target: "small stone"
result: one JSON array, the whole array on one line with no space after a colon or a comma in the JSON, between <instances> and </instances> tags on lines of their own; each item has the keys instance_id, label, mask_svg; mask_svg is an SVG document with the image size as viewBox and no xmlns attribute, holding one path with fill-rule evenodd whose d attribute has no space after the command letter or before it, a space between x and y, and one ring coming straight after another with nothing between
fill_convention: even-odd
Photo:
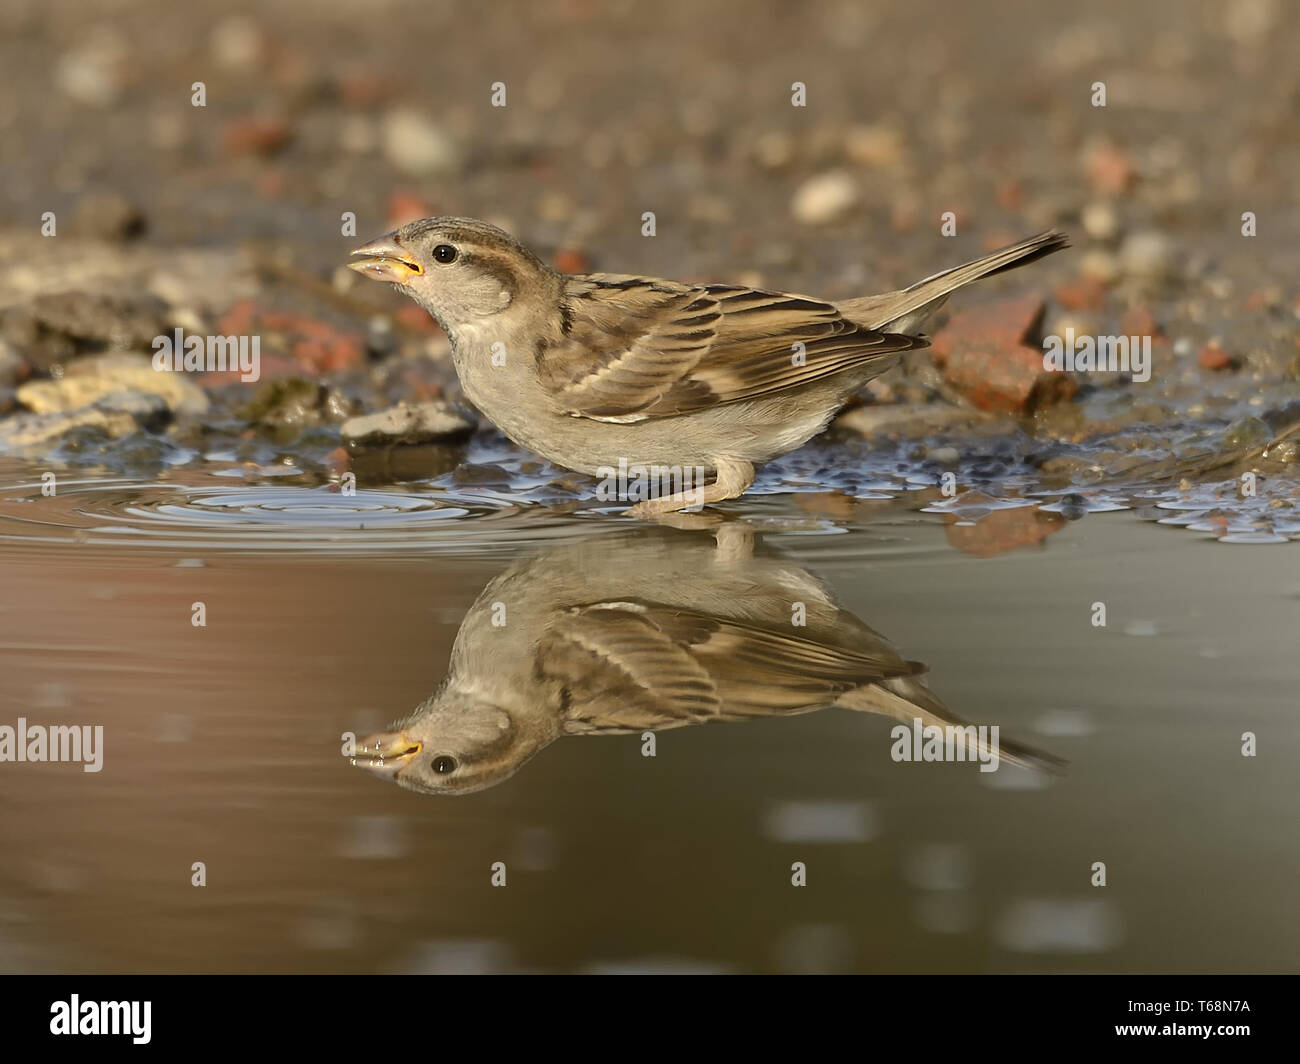
<instances>
[{"instance_id":1,"label":"small stone","mask_svg":"<svg viewBox=\"0 0 1300 1064\"><path fill-rule=\"evenodd\" d=\"M252 397L239 411L240 417L258 424L272 426L303 426L319 424L326 409L327 390L317 382L297 377L281 377L263 381L259 384Z\"/></svg>"},{"instance_id":2,"label":"small stone","mask_svg":"<svg viewBox=\"0 0 1300 1064\"><path fill-rule=\"evenodd\" d=\"M95 402L94 407L109 413L124 413L130 415L140 427L152 431L161 431L172 419L172 412L166 400L158 394L134 390L120 390L107 394Z\"/></svg>"},{"instance_id":3,"label":"small stone","mask_svg":"<svg viewBox=\"0 0 1300 1064\"><path fill-rule=\"evenodd\" d=\"M86 292L70 291L39 296L31 302L30 309L35 322L45 330L78 340L99 342L122 347L151 347L153 339L164 332L167 326L166 309L160 299L149 297L127 298Z\"/></svg>"},{"instance_id":4,"label":"small stone","mask_svg":"<svg viewBox=\"0 0 1300 1064\"><path fill-rule=\"evenodd\" d=\"M1096 310L1101 308L1105 301L1105 289L1102 283L1094 278L1085 278L1080 280L1058 286L1054 294L1057 301L1067 310Z\"/></svg>"},{"instance_id":5,"label":"small stone","mask_svg":"<svg viewBox=\"0 0 1300 1064\"><path fill-rule=\"evenodd\" d=\"M897 167L904 159L906 144L901 131L896 127L880 124L856 126L849 129L845 136L844 147L845 155L852 161L865 167L883 169Z\"/></svg>"},{"instance_id":6,"label":"small stone","mask_svg":"<svg viewBox=\"0 0 1300 1064\"><path fill-rule=\"evenodd\" d=\"M806 225L823 225L833 223L847 216L858 205L859 195L856 183L847 171L831 171L810 178L797 189L792 200L791 211L796 220Z\"/></svg>"},{"instance_id":7,"label":"small stone","mask_svg":"<svg viewBox=\"0 0 1300 1064\"><path fill-rule=\"evenodd\" d=\"M1150 336L1153 342L1164 342L1164 336L1151 310L1145 306L1137 306L1125 311L1121 318L1120 326L1123 335L1143 337Z\"/></svg>"},{"instance_id":8,"label":"small stone","mask_svg":"<svg viewBox=\"0 0 1300 1064\"><path fill-rule=\"evenodd\" d=\"M1061 515L1069 521L1079 520L1089 512L1089 505L1086 497L1077 493L1070 493L1063 496L1059 501Z\"/></svg>"},{"instance_id":9,"label":"small stone","mask_svg":"<svg viewBox=\"0 0 1300 1064\"><path fill-rule=\"evenodd\" d=\"M1240 359L1233 355L1223 350L1218 341L1213 340L1202 348L1198 354L1198 365L1203 369L1211 371L1221 371L1235 369L1240 365Z\"/></svg>"},{"instance_id":10,"label":"small stone","mask_svg":"<svg viewBox=\"0 0 1300 1064\"><path fill-rule=\"evenodd\" d=\"M395 87L391 79L373 70L365 69L356 69L339 74L337 85L339 97L345 106L357 109L367 109L376 107L392 97Z\"/></svg>"},{"instance_id":11,"label":"small stone","mask_svg":"<svg viewBox=\"0 0 1300 1064\"><path fill-rule=\"evenodd\" d=\"M1072 397L1078 386L1071 375L1045 369L1043 351L1035 345L1045 310L1042 301L1029 296L959 311L953 315L947 326L934 337L932 352L934 360L943 370L945 380L982 409L1023 415Z\"/></svg>"},{"instance_id":12,"label":"small stone","mask_svg":"<svg viewBox=\"0 0 1300 1064\"><path fill-rule=\"evenodd\" d=\"M70 234L110 242L124 242L142 235L145 229L145 218L141 210L125 197L115 192L100 192L85 195L77 203L76 210L69 227Z\"/></svg>"},{"instance_id":13,"label":"small stone","mask_svg":"<svg viewBox=\"0 0 1300 1064\"><path fill-rule=\"evenodd\" d=\"M196 383L181 373L155 370L148 358L131 355L106 355L74 360L60 380L30 381L17 390L19 401L36 413L68 412L84 408L116 392L142 392L161 397L174 412L199 415L207 411L210 401Z\"/></svg>"},{"instance_id":14,"label":"small stone","mask_svg":"<svg viewBox=\"0 0 1300 1064\"><path fill-rule=\"evenodd\" d=\"M251 155L268 156L277 152L286 145L291 138L291 128L285 119L273 116L251 116L237 119L227 123L223 130L222 141L224 151L231 155Z\"/></svg>"},{"instance_id":15,"label":"small stone","mask_svg":"<svg viewBox=\"0 0 1300 1064\"><path fill-rule=\"evenodd\" d=\"M1119 218L1114 206L1109 201L1093 201L1085 206L1081 214L1081 223L1086 233L1091 239L1101 242L1110 242L1118 236L1120 231Z\"/></svg>"},{"instance_id":16,"label":"small stone","mask_svg":"<svg viewBox=\"0 0 1300 1064\"><path fill-rule=\"evenodd\" d=\"M1166 278L1172 273L1174 260L1172 244L1164 234L1156 231L1142 231L1131 235L1124 242L1120 250L1120 259L1124 272L1128 275L1142 279L1159 280Z\"/></svg>"},{"instance_id":17,"label":"small stone","mask_svg":"<svg viewBox=\"0 0 1300 1064\"><path fill-rule=\"evenodd\" d=\"M357 114L347 114L342 117L339 127L339 144L342 150L351 154L361 155L373 152L378 144L379 136L375 123L368 116Z\"/></svg>"},{"instance_id":18,"label":"small stone","mask_svg":"<svg viewBox=\"0 0 1300 1064\"><path fill-rule=\"evenodd\" d=\"M1086 250L1080 258L1079 269L1082 278L1094 280L1103 285L1111 285L1121 277L1122 269L1118 258L1108 250L1097 248Z\"/></svg>"},{"instance_id":19,"label":"small stone","mask_svg":"<svg viewBox=\"0 0 1300 1064\"><path fill-rule=\"evenodd\" d=\"M389 112L385 119L383 133L384 151L390 163L399 170L409 175L421 177L452 174L459 170L461 163L460 153L456 145L444 131L420 112L404 107Z\"/></svg>"},{"instance_id":20,"label":"small stone","mask_svg":"<svg viewBox=\"0 0 1300 1064\"><path fill-rule=\"evenodd\" d=\"M128 412L101 409L92 405L73 411L63 412L18 414L0 421L0 448L22 448L43 446L77 429L97 430L113 440L135 433L139 427L134 417Z\"/></svg>"},{"instance_id":21,"label":"small stone","mask_svg":"<svg viewBox=\"0 0 1300 1064\"><path fill-rule=\"evenodd\" d=\"M1240 419L1228 427L1223 438L1223 444L1226 449L1252 448L1266 446L1273 438L1273 431L1261 418L1249 417Z\"/></svg>"},{"instance_id":22,"label":"small stone","mask_svg":"<svg viewBox=\"0 0 1300 1064\"><path fill-rule=\"evenodd\" d=\"M387 221L389 226L395 229L408 223L436 215L438 212L430 201L419 193L406 190L398 190L389 195L387 206Z\"/></svg>"},{"instance_id":23,"label":"small stone","mask_svg":"<svg viewBox=\"0 0 1300 1064\"><path fill-rule=\"evenodd\" d=\"M96 34L82 45L60 56L54 68L54 83L65 95L79 103L102 108L111 107L118 101L124 88L128 48L120 32L114 29L106 29Z\"/></svg>"},{"instance_id":24,"label":"small stone","mask_svg":"<svg viewBox=\"0 0 1300 1064\"><path fill-rule=\"evenodd\" d=\"M377 413L348 419L341 427L341 435L345 443L352 448L405 444L417 444L450 441L462 438L473 432L476 424L444 401L432 401L415 405L399 405Z\"/></svg>"},{"instance_id":25,"label":"small stone","mask_svg":"<svg viewBox=\"0 0 1300 1064\"><path fill-rule=\"evenodd\" d=\"M263 57L265 45L262 31L255 21L244 15L232 15L221 19L213 29L210 39L210 51L217 65L232 71L247 71L256 66Z\"/></svg>"},{"instance_id":26,"label":"small stone","mask_svg":"<svg viewBox=\"0 0 1300 1064\"><path fill-rule=\"evenodd\" d=\"M1300 442L1289 438L1269 447L1265 455L1269 460L1282 464L1293 464L1300 460ZM1288 505L1284 500L1274 498L1269 504L1278 507Z\"/></svg>"},{"instance_id":27,"label":"small stone","mask_svg":"<svg viewBox=\"0 0 1300 1064\"><path fill-rule=\"evenodd\" d=\"M552 261L554 268L563 274L582 274L590 271L590 262L584 252L575 248L561 248L555 252Z\"/></svg>"},{"instance_id":28,"label":"small stone","mask_svg":"<svg viewBox=\"0 0 1300 1064\"><path fill-rule=\"evenodd\" d=\"M1131 189L1137 178L1137 170L1128 152L1116 145L1105 142L1091 145L1085 150L1084 167L1090 185L1097 194L1108 196L1123 196Z\"/></svg>"},{"instance_id":29,"label":"small stone","mask_svg":"<svg viewBox=\"0 0 1300 1064\"><path fill-rule=\"evenodd\" d=\"M768 131L758 137L754 145L754 153L759 165L768 170L777 170L786 167L793 161L795 154L795 146L793 138L783 131Z\"/></svg>"},{"instance_id":30,"label":"small stone","mask_svg":"<svg viewBox=\"0 0 1300 1064\"><path fill-rule=\"evenodd\" d=\"M440 333L440 328L434 320L425 309L417 304L408 302L398 307L393 314L393 319L410 329L421 333L432 334Z\"/></svg>"}]
</instances>

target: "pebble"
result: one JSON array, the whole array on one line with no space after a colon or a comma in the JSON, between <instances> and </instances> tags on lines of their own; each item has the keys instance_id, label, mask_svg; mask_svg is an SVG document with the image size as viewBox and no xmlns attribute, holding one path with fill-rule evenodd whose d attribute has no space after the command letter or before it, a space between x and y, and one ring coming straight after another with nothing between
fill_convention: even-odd
<instances>
[{"instance_id":1,"label":"pebble","mask_svg":"<svg viewBox=\"0 0 1300 1064\"><path fill-rule=\"evenodd\" d=\"M100 430L113 440L134 433L139 427L134 416L126 411L105 410L96 406L88 406L77 410L66 412L18 414L0 421L0 447L19 448L46 444L78 428L92 428Z\"/></svg>"},{"instance_id":2,"label":"pebble","mask_svg":"<svg viewBox=\"0 0 1300 1064\"><path fill-rule=\"evenodd\" d=\"M859 203L859 192L853 177L846 171L838 170L824 173L808 179L795 192L791 206L792 213L796 220L806 225L823 225L833 223L847 216Z\"/></svg>"},{"instance_id":3,"label":"pebble","mask_svg":"<svg viewBox=\"0 0 1300 1064\"><path fill-rule=\"evenodd\" d=\"M795 146L793 138L783 131L769 131L760 135L755 141L753 150L757 161L764 169L773 170L781 169L789 165L795 157Z\"/></svg>"},{"instance_id":4,"label":"pebble","mask_svg":"<svg viewBox=\"0 0 1300 1064\"><path fill-rule=\"evenodd\" d=\"M1108 201L1092 201L1084 207L1081 214L1081 223L1086 233L1091 239L1101 242L1110 242L1118 236L1120 231L1120 221L1114 206Z\"/></svg>"},{"instance_id":5,"label":"pebble","mask_svg":"<svg viewBox=\"0 0 1300 1064\"><path fill-rule=\"evenodd\" d=\"M1273 439L1274 433L1262 419L1250 417L1237 420L1224 431L1223 447L1230 450L1265 446Z\"/></svg>"},{"instance_id":6,"label":"pebble","mask_svg":"<svg viewBox=\"0 0 1300 1064\"><path fill-rule=\"evenodd\" d=\"M420 112L404 107L388 112L384 122L383 135L384 152L390 163L404 173L414 176L449 175L459 170L461 163L460 153L456 145L444 131Z\"/></svg>"},{"instance_id":7,"label":"pebble","mask_svg":"<svg viewBox=\"0 0 1300 1064\"><path fill-rule=\"evenodd\" d=\"M117 31L104 30L80 46L63 54L55 64L54 81L60 91L77 102L95 107L108 108L117 103L123 91L127 51L125 42Z\"/></svg>"},{"instance_id":8,"label":"pebble","mask_svg":"<svg viewBox=\"0 0 1300 1064\"><path fill-rule=\"evenodd\" d=\"M1120 278L1122 269L1118 259L1112 252L1099 248L1093 248L1084 252L1079 261L1079 271L1084 278L1096 281L1104 285L1112 284Z\"/></svg>"},{"instance_id":9,"label":"pebble","mask_svg":"<svg viewBox=\"0 0 1300 1064\"><path fill-rule=\"evenodd\" d=\"M210 51L216 64L225 69L235 71L251 70L263 58L265 43L261 29L254 20L244 15L230 15L220 20L214 28L210 37Z\"/></svg>"},{"instance_id":10,"label":"pebble","mask_svg":"<svg viewBox=\"0 0 1300 1064\"><path fill-rule=\"evenodd\" d=\"M109 191L88 193L78 201L69 229L72 235L116 243L124 242L142 235L145 229L145 216L135 204L119 193Z\"/></svg>"},{"instance_id":11,"label":"pebble","mask_svg":"<svg viewBox=\"0 0 1300 1064\"><path fill-rule=\"evenodd\" d=\"M374 122L368 116L357 114L346 114L341 120L339 127L339 145L342 150L350 154L363 155L371 153L377 147L379 135Z\"/></svg>"},{"instance_id":12,"label":"pebble","mask_svg":"<svg viewBox=\"0 0 1300 1064\"><path fill-rule=\"evenodd\" d=\"M19 402L35 413L71 412L84 408L116 392L143 392L161 397L170 409L179 413L199 415L208 411L209 400L201 388L184 374L156 371L147 357L115 354L79 359L70 364L64 376L58 380L31 381L17 388Z\"/></svg>"},{"instance_id":13,"label":"pebble","mask_svg":"<svg viewBox=\"0 0 1300 1064\"><path fill-rule=\"evenodd\" d=\"M283 377L260 382L251 399L238 411L241 417L258 424L270 426L299 426L319 424L328 412L328 390L321 384L298 377Z\"/></svg>"},{"instance_id":14,"label":"pebble","mask_svg":"<svg viewBox=\"0 0 1300 1064\"><path fill-rule=\"evenodd\" d=\"M877 124L851 127L845 135L844 144L845 155L853 162L869 168L895 168L903 162L905 154L905 141L899 129L890 125Z\"/></svg>"},{"instance_id":15,"label":"pebble","mask_svg":"<svg viewBox=\"0 0 1300 1064\"><path fill-rule=\"evenodd\" d=\"M80 340L104 342L115 345L149 347L154 337L163 333L167 325L165 307L160 300L149 297L122 298L96 293L72 291L40 295L32 301L30 309L35 322L48 331Z\"/></svg>"},{"instance_id":16,"label":"pebble","mask_svg":"<svg viewBox=\"0 0 1300 1064\"><path fill-rule=\"evenodd\" d=\"M1160 232L1149 230L1135 233L1124 240L1120 250L1120 260L1125 274L1139 279L1158 280L1168 277L1173 272L1173 248L1168 238Z\"/></svg>"},{"instance_id":17,"label":"pebble","mask_svg":"<svg viewBox=\"0 0 1300 1064\"><path fill-rule=\"evenodd\" d=\"M341 435L345 443L351 448L397 444L414 444L447 441L467 436L475 429L475 423L444 401L432 401L415 405L399 405L377 413L348 419L341 427Z\"/></svg>"},{"instance_id":18,"label":"pebble","mask_svg":"<svg viewBox=\"0 0 1300 1064\"><path fill-rule=\"evenodd\" d=\"M158 432L172 420L172 411L165 398L155 393L129 389L125 389L112 392L102 397L94 404L95 408L110 413L122 413L130 415L139 427Z\"/></svg>"},{"instance_id":19,"label":"pebble","mask_svg":"<svg viewBox=\"0 0 1300 1064\"><path fill-rule=\"evenodd\" d=\"M1212 341L1201 349L1198 355L1198 365L1203 369L1214 371L1220 371L1234 369L1240 364L1240 360L1235 356L1225 351L1220 345L1218 341Z\"/></svg>"},{"instance_id":20,"label":"pebble","mask_svg":"<svg viewBox=\"0 0 1300 1064\"><path fill-rule=\"evenodd\" d=\"M291 138L292 132L286 120L276 116L250 116L233 120L224 127L222 135L223 150L229 155L255 155L266 156L274 154L286 145Z\"/></svg>"}]
</instances>

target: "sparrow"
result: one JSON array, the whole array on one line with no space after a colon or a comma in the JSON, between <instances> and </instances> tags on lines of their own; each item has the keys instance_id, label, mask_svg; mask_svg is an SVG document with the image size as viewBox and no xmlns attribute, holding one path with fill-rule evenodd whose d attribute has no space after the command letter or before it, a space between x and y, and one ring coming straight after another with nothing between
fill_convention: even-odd
<instances>
[{"instance_id":1,"label":"sparrow","mask_svg":"<svg viewBox=\"0 0 1300 1064\"><path fill-rule=\"evenodd\" d=\"M549 744L564 736L646 732L706 723L793 716L832 706L940 727L962 723L923 682L924 665L903 658L887 640L839 605L822 581L781 554L718 547L705 535L651 527L540 551L516 562L489 583L469 609L454 642L446 676L438 691L388 730L358 740L350 761L404 788L429 795L461 795L498 785ZM998 755L1015 764L1054 772L1061 761L1003 738ZM888 744L881 742L878 757L889 759Z\"/></svg>"},{"instance_id":2,"label":"sparrow","mask_svg":"<svg viewBox=\"0 0 1300 1064\"><path fill-rule=\"evenodd\" d=\"M511 440L561 466L598 477L617 467L695 469L713 478L702 490L670 492L638 503L630 512L646 517L736 498L751 486L756 466L797 448L824 429L853 393L929 341L919 332L954 291L976 280L1024 265L1069 245L1065 235L1049 230L896 291L835 302L735 285L690 283L620 274L561 275L499 227L468 218L438 217L414 221L357 249L349 266L367 277L395 284L434 317L450 340L454 365L468 399Z\"/></svg>"}]
</instances>

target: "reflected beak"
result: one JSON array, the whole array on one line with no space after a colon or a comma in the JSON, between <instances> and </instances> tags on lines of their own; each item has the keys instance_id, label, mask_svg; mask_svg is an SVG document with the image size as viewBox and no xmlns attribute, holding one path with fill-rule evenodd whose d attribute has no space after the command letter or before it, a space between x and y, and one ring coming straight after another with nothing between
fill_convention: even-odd
<instances>
[{"instance_id":1,"label":"reflected beak","mask_svg":"<svg viewBox=\"0 0 1300 1064\"><path fill-rule=\"evenodd\" d=\"M367 770L383 778L391 779L422 750L423 743L399 732L385 732L369 736L357 743L355 755L350 759L353 765Z\"/></svg>"},{"instance_id":2,"label":"reflected beak","mask_svg":"<svg viewBox=\"0 0 1300 1064\"><path fill-rule=\"evenodd\" d=\"M404 285L411 277L423 274L422 268L398 242L395 231L352 251L350 255L364 258L348 263L348 267L372 279Z\"/></svg>"}]
</instances>

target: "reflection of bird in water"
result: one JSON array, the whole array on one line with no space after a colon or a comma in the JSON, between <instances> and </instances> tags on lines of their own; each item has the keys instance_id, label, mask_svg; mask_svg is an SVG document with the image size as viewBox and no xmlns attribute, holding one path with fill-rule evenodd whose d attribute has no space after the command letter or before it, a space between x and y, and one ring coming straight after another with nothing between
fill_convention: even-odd
<instances>
[{"instance_id":1,"label":"reflection of bird in water","mask_svg":"<svg viewBox=\"0 0 1300 1064\"><path fill-rule=\"evenodd\" d=\"M541 749L562 735L658 730L700 723L799 714L834 705L932 725L959 723L920 679L925 667L902 658L885 639L834 603L827 589L807 571L779 556L752 552L741 528L726 525L717 547L707 536L653 529L549 549L513 565L488 585L470 609L454 642L448 675L439 691L391 730L359 741L354 762L407 788L431 794L464 794L502 782ZM1053 760L1003 740L999 756L1016 764L1046 764Z\"/></svg>"}]
</instances>

